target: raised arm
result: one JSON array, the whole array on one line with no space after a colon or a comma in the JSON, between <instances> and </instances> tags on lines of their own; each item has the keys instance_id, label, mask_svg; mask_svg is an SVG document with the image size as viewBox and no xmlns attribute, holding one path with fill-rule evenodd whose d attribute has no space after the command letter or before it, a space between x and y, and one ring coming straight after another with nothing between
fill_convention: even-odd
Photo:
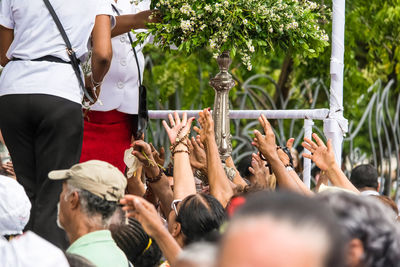
<instances>
[{"instance_id":1,"label":"raised arm","mask_svg":"<svg viewBox=\"0 0 400 267\"><path fill-rule=\"evenodd\" d=\"M284 164L279 157L278 153L275 139L275 135L270 124L263 114L259 118L260 125L264 128L265 136L264 136L257 130L254 131L255 135L254 141L252 144L257 147L260 152L266 159L271 166L276 177L278 183L281 188L285 188L289 190L297 192L301 194L309 195L313 194L310 190L304 191L298 186L298 182L295 181L295 179L300 179L290 175L286 168Z\"/></svg>"},{"instance_id":2,"label":"raised arm","mask_svg":"<svg viewBox=\"0 0 400 267\"><path fill-rule=\"evenodd\" d=\"M159 199L161 203L161 207L163 212L167 217L171 209L171 203L173 200L173 193L169 184L168 178L164 173L161 168L157 163L153 155L151 146L142 140L135 140L133 144L134 151L131 153L135 156L142 162L148 186L150 186L154 193Z\"/></svg>"},{"instance_id":3,"label":"raised arm","mask_svg":"<svg viewBox=\"0 0 400 267\"><path fill-rule=\"evenodd\" d=\"M225 208L233 194L233 191L228 178L227 177L220 159L218 148L215 140L214 123L211 115L208 109L204 109L203 112L198 113L200 114L199 121L202 129L195 128L200 135L201 140L204 145L206 150L207 159L208 181L209 179L210 192Z\"/></svg>"},{"instance_id":4,"label":"raised arm","mask_svg":"<svg viewBox=\"0 0 400 267\"><path fill-rule=\"evenodd\" d=\"M171 152L173 157L174 163L174 169L173 173L174 183L174 193L173 195L175 200L180 199L182 200L189 195L196 194L196 190L194 178L190 164L188 142L188 138L190 131L191 125L194 119L193 117L188 120L186 112L184 113L181 121L178 114L175 111L173 117L170 113L169 116L170 126L168 126L167 122L163 120L163 125L166 130L170 140L171 144Z\"/></svg>"},{"instance_id":5,"label":"raised arm","mask_svg":"<svg viewBox=\"0 0 400 267\"><path fill-rule=\"evenodd\" d=\"M310 154L303 153L303 157L311 159L322 171L324 171L333 185L347 189L357 193L359 193L358 189L352 184L342 171L336 162L334 153L330 138L327 142L326 146L316 133L311 134L316 141L316 143L309 139L304 137L304 141L301 145L312 153Z\"/></svg>"},{"instance_id":6,"label":"raised arm","mask_svg":"<svg viewBox=\"0 0 400 267\"><path fill-rule=\"evenodd\" d=\"M173 237L164 226L154 206L150 203L143 199L143 198L131 195L126 195L120 202L124 205L123 209L127 212L127 217L132 217L139 221L146 233L153 238L154 238L163 254L171 265L173 267L178 255L181 251L180 247Z\"/></svg>"},{"instance_id":7,"label":"raised arm","mask_svg":"<svg viewBox=\"0 0 400 267\"><path fill-rule=\"evenodd\" d=\"M147 10L134 14L122 15L116 17L116 24L111 33L112 37L114 37L128 32L132 30L139 29L145 29L147 23L154 23L161 22L161 18L160 13L156 10Z\"/></svg>"}]
</instances>

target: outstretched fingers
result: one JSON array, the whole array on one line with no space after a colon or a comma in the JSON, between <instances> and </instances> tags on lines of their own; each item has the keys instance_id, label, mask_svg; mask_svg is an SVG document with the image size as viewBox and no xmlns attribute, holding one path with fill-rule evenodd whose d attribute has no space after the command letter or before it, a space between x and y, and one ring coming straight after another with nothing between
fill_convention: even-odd
<instances>
[{"instance_id":1,"label":"outstretched fingers","mask_svg":"<svg viewBox=\"0 0 400 267\"><path fill-rule=\"evenodd\" d=\"M324 142L322 141L316 133L313 133L312 136L316 141L319 147L320 146L325 146Z\"/></svg>"}]
</instances>

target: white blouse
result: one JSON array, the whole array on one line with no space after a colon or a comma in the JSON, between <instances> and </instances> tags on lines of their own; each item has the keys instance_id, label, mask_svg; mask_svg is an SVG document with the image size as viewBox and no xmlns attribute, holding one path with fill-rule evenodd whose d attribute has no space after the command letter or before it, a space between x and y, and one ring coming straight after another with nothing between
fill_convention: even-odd
<instances>
[{"instance_id":1,"label":"white blouse","mask_svg":"<svg viewBox=\"0 0 400 267\"><path fill-rule=\"evenodd\" d=\"M24 61L11 61L4 68L0 77L0 96L11 94L45 94L59 96L81 104L82 94L78 81L70 64L57 63L44 61L28 61L34 59L49 55L58 57L68 62L70 60L66 52L66 46L47 8L42 0L0 0L0 25L14 30L14 39L7 53L8 59L18 58ZM51 3L63 26L78 57L83 60L87 57L89 40L95 21L96 16L102 14L113 16L113 24L115 22L112 12L110 0L52 0Z\"/></svg>"},{"instance_id":2,"label":"white blouse","mask_svg":"<svg viewBox=\"0 0 400 267\"><path fill-rule=\"evenodd\" d=\"M90 110L103 111L108 111L116 109L121 112L129 114L138 114L138 95L139 79L137 65L131 45L127 34L123 34L112 38L113 54L113 59L109 71L104 79L99 98L102 101L98 101ZM135 14L141 11L148 10L150 7L150 1L148 0L139 1L138 4L131 4L129 0L118 0L117 3L113 2L121 15L131 14ZM136 49L142 78L143 80L144 62L144 57L142 51L143 46L137 46ZM132 39L135 40L135 35L131 34Z\"/></svg>"}]
</instances>

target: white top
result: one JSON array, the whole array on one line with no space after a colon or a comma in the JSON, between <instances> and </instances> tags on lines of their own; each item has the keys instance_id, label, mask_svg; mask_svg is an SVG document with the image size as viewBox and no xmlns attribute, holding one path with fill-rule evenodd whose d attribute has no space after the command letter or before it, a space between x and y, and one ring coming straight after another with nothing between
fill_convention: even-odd
<instances>
[{"instance_id":1,"label":"white top","mask_svg":"<svg viewBox=\"0 0 400 267\"><path fill-rule=\"evenodd\" d=\"M30 267L38 266L43 267L68 267L70 266L62 250L58 248L49 242L29 230L26 233L18 238L15 238L8 242L3 239L0 239L0 266L7 266Z\"/></svg>"},{"instance_id":2,"label":"white top","mask_svg":"<svg viewBox=\"0 0 400 267\"><path fill-rule=\"evenodd\" d=\"M0 235L5 236L3 235L21 234L24 228L28 222L30 215L31 204L29 199L25 192L24 188L17 181L12 178L0 175Z\"/></svg>"},{"instance_id":3,"label":"white top","mask_svg":"<svg viewBox=\"0 0 400 267\"><path fill-rule=\"evenodd\" d=\"M130 41L126 33L115 37L112 39L113 53L113 59L109 71L104 79L99 98L102 101L98 101L90 110L103 111L108 111L116 109L121 112L129 114L138 114L138 95L139 79L137 65ZM114 4L120 13L122 15L131 14L135 14L141 11L148 10L150 7L150 0L146 0L140 1L136 4L131 4L129 0L118 0L118 2ZM144 57L142 52L143 44L135 48L137 53L142 78L143 80L144 62ZM136 40L135 35L131 34L132 39Z\"/></svg>"},{"instance_id":4,"label":"white top","mask_svg":"<svg viewBox=\"0 0 400 267\"><path fill-rule=\"evenodd\" d=\"M54 21L42 0L0 0L0 25L14 30L14 39L7 53L8 59L17 58L23 59L25 61L12 61L7 64L0 77L0 96L10 94L45 94L59 96L80 104L82 95L78 80L70 64L57 63L44 61L28 61L34 59L49 55L55 56L69 62L65 43ZM63 26L78 57L83 61L88 54L88 43L95 21L96 15L103 14L112 15L110 0L52 0L51 3Z\"/></svg>"}]
</instances>

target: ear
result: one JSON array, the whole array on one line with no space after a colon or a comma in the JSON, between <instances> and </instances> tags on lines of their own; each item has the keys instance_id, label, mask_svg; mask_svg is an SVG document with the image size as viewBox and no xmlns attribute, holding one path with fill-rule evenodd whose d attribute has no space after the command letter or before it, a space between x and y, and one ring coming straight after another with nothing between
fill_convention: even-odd
<instances>
[{"instance_id":1,"label":"ear","mask_svg":"<svg viewBox=\"0 0 400 267\"><path fill-rule=\"evenodd\" d=\"M361 260L363 256L364 252L364 250L362 242L360 239L352 239L348 244L348 251L347 258L348 266L353 267L361 266Z\"/></svg>"},{"instance_id":2,"label":"ear","mask_svg":"<svg viewBox=\"0 0 400 267\"><path fill-rule=\"evenodd\" d=\"M181 233L181 224L177 222L174 222L172 227L172 231L171 235L175 238L177 238Z\"/></svg>"},{"instance_id":3,"label":"ear","mask_svg":"<svg viewBox=\"0 0 400 267\"><path fill-rule=\"evenodd\" d=\"M69 196L69 200L68 200L71 206L71 209L75 209L79 208L80 205L79 196L78 192L74 192Z\"/></svg>"}]
</instances>

